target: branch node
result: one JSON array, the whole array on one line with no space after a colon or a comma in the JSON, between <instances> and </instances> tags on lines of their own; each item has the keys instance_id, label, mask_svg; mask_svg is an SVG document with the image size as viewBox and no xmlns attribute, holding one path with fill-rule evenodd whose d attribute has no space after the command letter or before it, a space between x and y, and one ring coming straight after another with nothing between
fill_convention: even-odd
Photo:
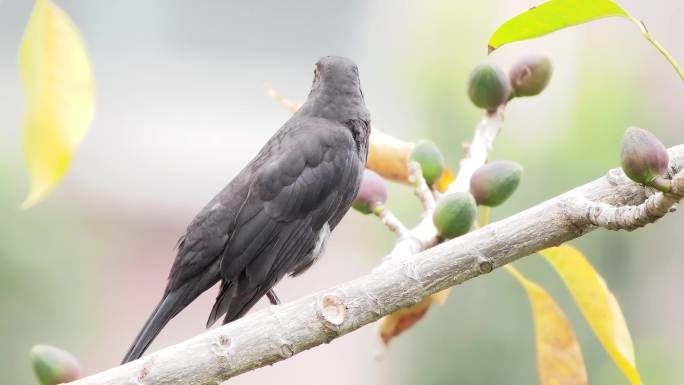
<instances>
[{"instance_id":1,"label":"branch node","mask_svg":"<svg viewBox=\"0 0 684 385\"><path fill-rule=\"evenodd\" d=\"M649 196L645 201L638 205L633 205L617 206L603 202L598 202L590 201L585 199L581 201L586 217L591 224L611 230L625 230L630 231L640 228L656 221L668 213L676 209L676 205L682 198L682 193L684 190L684 172L678 172L671 181L672 191L667 193L659 192Z\"/></svg>"},{"instance_id":2,"label":"branch node","mask_svg":"<svg viewBox=\"0 0 684 385\"><path fill-rule=\"evenodd\" d=\"M483 274L490 273L493 269L494 268L493 264L490 260L480 253L478 253L477 261L478 267L478 271Z\"/></svg>"},{"instance_id":3,"label":"branch node","mask_svg":"<svg viewBox=\"0 0 684 385\"><path fill-rule=\"evenodd\" d=\"M294 350L291 344L289 344L285 343L280 346L280 355L285 359L293 356L294 354Z\"/></svg>"},{"instance_id":4,"label":"branch node","mask_svg":"<svg viewBox=\"0 0 684 385\"><path fill-rule=\"evenodd\" d=\"M345 304L341 297L331 294L326 294L321 297L318 303L317 313L327 328L335 332L339 332L339 326L344 323L347 313Z\"/></svg>"},{"instance_id":5,"label":"branch node","mask_svg":"<svg viewBox=\"0 0 684 385\"><path fill-rule=\"evenodd\" d=\"M219 345L225 348L229 348L231 343L231 338L226 335L219 335L217 338Z\"/></svg>"},{"instance_id":6,"label":"branch node","mask_svg":"<svg viewBox=\"0 0 684 385\"><path fill-rule=\"evenodd\" d=\"M151 356L145 363L141 369L139 374L137 377L137 381L139 384L143 384L145 379L149 374L151 370L152 365L153 365L155 360L154 356Z\"/></svg>"},{"instance_id":7,"label":"branch node","mask_svg":"<svg viewBox=\"0 0 684 385\"><path fill-rule=\"evenodd\" d=\"M410 278L412 281L416 282L419 286L424 287L423 283L420 279L420 276L416 270L416 266L415 265L411 263L403 264L402 271L406 277ZM418 301L421 299L423 298L419 298Z\"/></svg>"},{"instance_id":8,"label":"branch node","mask_svg":"<svg viewBox=\"0 0 684 385\"><path fill-rule=\"evenodd\" d=\"M217 361L223 368L224 366L227 370L230 366L229 361L229 357L231 354L230 349L232 341L227 335L222 334L216 337L215 341L212 343L210 348L212 352L217 357Z\"/></svg>"},{"instance_id":9,"label":"branch node","mask_svg":"<svg viewBox=\"0 0 684 385\"><path fill-rule=\"evenodd\" d=\"M225 348L221 346L219 342L215 342L211 344L211 350L214 354L216 357L223 358L227 359L229 352Z\"/></svg>"},{"instance_id":10,"label":"branch node","mask_svg":"<svg viewBox=\"0 0 684 385\"><path fill-rule=\"evenodd\" d=\"M610 184L612 186L617 186L620 182L624 175L621 169L615 168L609 170L606 175L606 179Z\"/></svg>"}]
</instances>

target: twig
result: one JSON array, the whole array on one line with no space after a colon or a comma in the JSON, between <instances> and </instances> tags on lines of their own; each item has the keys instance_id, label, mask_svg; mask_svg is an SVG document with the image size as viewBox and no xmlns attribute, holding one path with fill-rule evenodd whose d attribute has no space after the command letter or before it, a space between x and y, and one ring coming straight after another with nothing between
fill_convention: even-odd
<instances>
[{"instance_id":1,"label":"twig","mask_svg":"<svg viewBox=\"0 0 684 385\"><path fill-rule=\"evenodd\" d=\"M470 185L470 180L475 171L481 167L486 163L493 146L494 142L498 135L503 124L505 106L500 106L496 112L491 114L487 113L483 116L475 130L473 139L467 146L467 153L461 161L459 171L453 183L448 188L447 193L458 192L465 192L469 191Z\"/></svg>"},{"instance_id":2,"label":"twig","mask_svg":"<svg viewBox=\"0 0 684 385\"><path fill-rule=\"evenodd\" d=\"M284 106L292 112L296 112L301 106L301 104L286 98L279 94L276 89L272 87L268 87L267 94L276 101Z\"/></svg>"},{"instance_id":3,"label":"twig","mask_svg":"<svg viewBox=\"0 0 684 385\"><path fill-rule=\"evenodd\" d=\"M386 227L387 227L399 237L404 237L409 236L409 231L399 219L384 205L378 205L372 208L373 214L377 216Z\"/></svg>"},{"instance_id":4,"label":"twig","mask_svg":"<svg viewBox=\"0 0 684 385\"><path fill-rule=\"evenodd\" d=\"M432 211L435 207L435 198L424 177L423 176L421 167L419 163L415 161L411 161L409 164L409 180L414 186L414 190L415 194L419 199L423 207L424 211Z\"/></svg>"},{"instance_id":5,"label":"twig","mask_svg":"<svg viewBox=\"0 0 684 385\"><path fill-rule=\"evenodd\" d=\"M628 14L627 18L638 26L642 34L647 41L653 45L670 64L683 82L684 80L684 71L674 57L666 50L664 46L657 41L653 35L647 28L644 22L638 19L630 14Z\"/></svg>"},{"instance_id":6,"label":"twig","mask_svg":"<svg viewBox=\"0 0 684 385\"><path fill-rule=\"evenodd\" d=\"M601 227L611 230L626 230L630 231L639 228L656 221L664 216L669 212L675 210L674 206L681 200L684 195L684 172L682 170L672 178L672 191L668 193L659 192L651 196L644 202L635 206L624 206L618 207L602 202L592 202L585 199L578 199L578 203L583 206L580 212L586 212L587 218L592 224Z\"/></svg>"}]
</instances>

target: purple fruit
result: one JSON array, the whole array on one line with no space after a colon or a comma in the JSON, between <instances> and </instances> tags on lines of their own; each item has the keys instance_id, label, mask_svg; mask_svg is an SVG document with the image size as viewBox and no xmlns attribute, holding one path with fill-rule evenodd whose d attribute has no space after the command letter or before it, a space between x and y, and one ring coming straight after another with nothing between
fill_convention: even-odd
<instances>
[{"instance_id":1,"label":"purple fruit","mask_svg":"<svg viewBox=\"0 0 684 385\"><path fill-rule=\"evenodd\" d=\"M387 192L385 182L378 174L371 170L365 168L360 187L354 202L352 203L352 207L364 214L368 214L372 213L374 207L384 204L387 199Z\"/></svg>"},{"instance_id":2,"label":"purple fruit","mask_svg":"<svg viewBox=\"0 0 684 385\"><path fill-rule=\"evenodd\" d=\"M667 150L657 137L648 131L637 127L629 127L623 136L621 155L622 169L629 178L636 182L654 187L662 191L669 191L670 182L663 177L667 171L669 160Z\"/></svg>"},{"instance_id":3,"label":"purple fruit","mask_svg":"<svg viewBox=\"0 0 684 385\"><path fill-rule=\"evenodd\" d=\"M523 58L514 64L509 73L510 82L513 88L513 92L516 97L527 96L533 96L542 92L548 84L551 78L553 72L553 68L550 59L544 55L536 54L532 54Z\"/></svg>"}]
</instances>

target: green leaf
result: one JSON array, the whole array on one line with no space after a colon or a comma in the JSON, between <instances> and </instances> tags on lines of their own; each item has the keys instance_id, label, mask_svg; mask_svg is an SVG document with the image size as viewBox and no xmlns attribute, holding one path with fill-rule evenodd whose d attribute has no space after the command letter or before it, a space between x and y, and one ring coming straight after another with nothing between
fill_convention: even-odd
<instances>
[{"instance_id":1,"label":"green leaf","mask_svg":"<svg viewBox=\"0 0 684 385\"><path fill-rule=\"evenodd\" d=\"M630 14L614 1L608 0L549 0L510 19L500 26L491 36L488 43L488 49L490 53L506 44L514 42L543 36L561 29L599 19L616 16L626 18L638 26L645 39L654 46L671 65L677 73L682 81L684 81L684 71L673 56L658 42L646 27L644 23Z\"/></svg>"},{"instance_id":2,"label":"green leaf","mask_svg":"<svg viewBox=\"0 0 684 385\"><path fill-rule=\"evenodd\" d=\"M552 0L544 3L508 20L497 29L490 38L488 45L490 52L508 43L539 37L564 28L607 17L619 16L628 18L629 14L616 3L609 0Z\"/></svg>"}]
</instances>

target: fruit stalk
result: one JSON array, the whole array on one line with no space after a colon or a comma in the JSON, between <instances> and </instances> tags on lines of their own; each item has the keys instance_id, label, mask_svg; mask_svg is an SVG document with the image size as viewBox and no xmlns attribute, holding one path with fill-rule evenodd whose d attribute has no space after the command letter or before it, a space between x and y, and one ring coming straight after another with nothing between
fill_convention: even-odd
<instances>
[{"instance_id":1,"label":"fruit stalk","mask_svg":"<svg viewBox=\"0 0 684 385\"><path fill-rule=\"evenodd\" d=\"M459 171L454 181L449 187L446 193L461 192L469 192L471 176L486 163L490 152L503 124L505 106L500 106L495 113L490 113L486 112L476 127L473 139L469 146L468 151L460 163Z\"/></svg>"},{"instance_id":2,"label":"fruit stalk","mask_svg":"<svg viewBox=\"0 0 684 385\"><path fill-rule=\"evenodd\" d=\"M415 161L411 161L409 164L409 180L415 187L414 193L419 199L425 212L426 211L434 210L436 203L435 198L426 181L422 176L423 175L421 167L419 163Z\"/></svg>"},{"instance_id":3,"label":"fruit stalk","mask_svg":"<svg viewBox=\"0 0 684 385\"><path fill-rule=\"evenodd\" d=\"M385 205L379 205L374 207L372 211L374 215L378 217L383 224L400 238L405 237L409 235L409 231L404 225Z\"/></svg>"}]
</instances>

